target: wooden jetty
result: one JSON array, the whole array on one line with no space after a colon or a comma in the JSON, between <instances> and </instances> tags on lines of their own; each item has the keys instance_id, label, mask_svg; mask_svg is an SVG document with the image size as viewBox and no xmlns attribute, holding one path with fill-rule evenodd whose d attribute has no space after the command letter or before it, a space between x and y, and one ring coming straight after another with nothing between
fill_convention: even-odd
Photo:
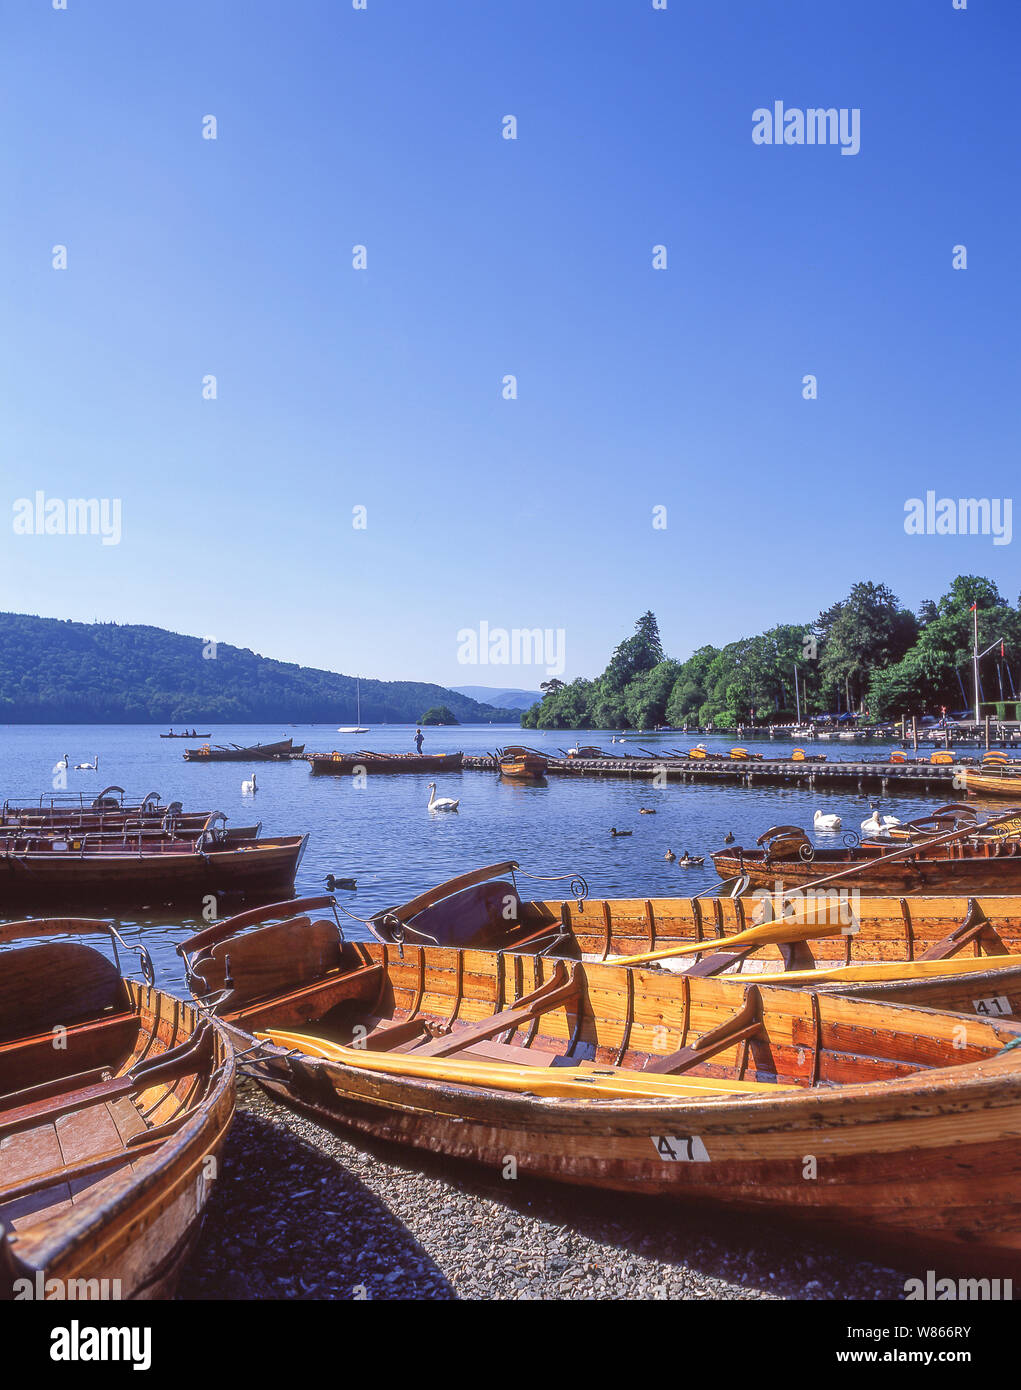
<instances>
[{"instance_id":1,"label":"wooden jetty","mask_svg":"<svg viewBox=\"0 0 1021 1390\"><path fill-rule=\"evenodd\" d=\"M817 762L806 759L733 759L729 757L694 759L671 757L626 757L582 758L548 758L546 776L619 776L649 780L660 775L671 782L711 783L741 785L783 784L816 787L855 787L859 789L917 788L922 793L937 789L942 794L952 789L956 765L925 762L905 763L871 760ZM497 772L499 762L490 756L464 755L463 770Z\"/></svg>"}]
</instances>

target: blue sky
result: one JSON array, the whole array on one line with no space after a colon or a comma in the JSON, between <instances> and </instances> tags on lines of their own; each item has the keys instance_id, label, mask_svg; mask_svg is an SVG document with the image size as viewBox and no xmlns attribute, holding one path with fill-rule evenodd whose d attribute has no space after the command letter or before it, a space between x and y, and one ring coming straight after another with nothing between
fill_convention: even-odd
<instances>
[{"instance_id":1,"label":"blue sky","mask_svg":"<svg viewBox=\"0 0 1021 1390\"><path fill-rule=\"evenodd\" d=\"M63 617L150 623L353 674L528 687L541 671L458 664L458 630L479 625L564 629L568 675L595 674L642 610L655 609L671 655L815 616L862 577L886 582L913 608L965 571L990 575L1013 601L1020 585L1012 548L985 537L905 536L904 501L917 495L1011 497L1018 440L1017 101L1021 9L1014 0L896 0L669 1L665 13L643 0L369 0L363 13L344 0L149 4L69 0L66 12L41 1L3 6L0 171L3 180L0 507L29 496L121 498L123 539L2 534L3 608ZM861 152L753 144L752 111L773 104L861 108ZM967 245L968 270L951 269L952 246ZM805 373L818 376L818 400L801 398ZM518 377L518 400L501 398L505 373ZM651 269L654 245L667 246L668 270ZM55 244L68 246L68 269L51 268ZM504 115L517 116L518 140L501 138ZM352 269L353 245L367 246L368 269ZM217 400L202 400L202 378L216 374ZM666 530L652 528L655 506L667 507ZM201 139L210 113L219 138Z\"/></svg>"}]
</instances>

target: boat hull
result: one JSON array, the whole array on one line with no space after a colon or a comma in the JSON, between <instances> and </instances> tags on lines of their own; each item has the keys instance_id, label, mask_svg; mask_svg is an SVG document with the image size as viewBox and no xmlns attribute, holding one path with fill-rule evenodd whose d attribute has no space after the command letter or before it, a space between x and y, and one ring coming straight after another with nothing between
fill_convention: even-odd
<instances>
[{"instance_id":1,"label":"boat hull","mask_svg":"<svg viewBox=\"0 0 1021 1390\"><path fill-rule=\"evenodd\" d=\"M213 1190L235 1105L233 1051L222 1026L205 1021L191 1007L155 989L127 982L129 1009L117 1019L100 1019L68 1029L68 1049L62 1062L64 1076L108 1060L115 1080L143 1059L158 1060L161 1054L195 1041L197 1029L204 1028L204 1055L174 1084L139 1093L139 1108L152 1107L148 1128L129 1140L122 1129L132 1115L117 1111L118 1139L109 1119L100 1116L121 1152L101 1169L76 1179L74 1203L67 1198L68 1184L52 1181L40 1189L36 1173L45 1171L46 1125L13 1137L0 1170L0 1217L14 1232L3 1253L0 1297L92 1298L118 1296L129 1301L172 1297L185 1260L199 1235L205 1206ZM4 1042L9 1078L20 1068L19 1084L32 1085L53 1069L50 1037ZM72 1166L108 1142L95 1120L77 1133L78 1155L65 1160ZM95 1114L95 1109L62 1115L65 1152L76 1122ZM131 1144L152 1135L131 1160ZM162 1143L156 1136L161 1124L170 1124ZM10 1095L0 1100L3 1109L18 1098ZM113 1024L119 1027L120 1041L113 1041Z\"/></svg>"},{"instance_id":2,"label":"boat hull","mask_svg":"<svg viewBox=\"0 0 1021 1390\"><path fill-rule=\"evenodd\" d=\"M768 1042L738 1043L688 1074L782 1083L752 1094L686 1099L575 1100L381 1071L265 1045L258 1065L261 1085L280 1100L375 1137L474 1162L504 1176L511 1155L519 1176L721 1206L782 1220L793 1219L900 1254L902 1267L909 1248L987 1277L994 1272L1021 1274L1021 1049L978 1057L969 1049L983 1045L992 1053L1021 1034L1020 1025L830 996L803 990L763 988L760 1003L769 1020ZM638 1069L658 1052L702 1036L748 1002L743 981L685 980L660 971L578 964L583 980L581 1000L516 1031L507 1054L534 1055L532 1076L571 1077L567 1066L549 1070L549 1057L575 1054L611 1071L616 1064ZM481 952L349 944L348 974L381 964L387 983L383 999L368 979L361 1005L365 1013L407 1022L424 1013L437 1021L441 1038L532 993L550 975L554 962ZM304 992L256 1005L227 1020L238 1047L250 1047L255 1035L291 1027L315 1035L316 1003Z\"/></svg>"},{"instance_id":3,"label":"boat hull","mask_svg":"<svg viewBox=\"0 0 1021 1390\"><path fill-rule=\"evenodd\" d=\"M1012 840L984 846L984 852L964 857L919 854L873 868L845 880L847 888L867 889L870 894L1021 894L1021 844ZM713 863L721 880L747 875L751 887L780 891L799 887L852 867L869 863L883 851L871 856L852 851L846 853L819 851L807 862L798 858L766 859L760 851L739 853L728 850L712 854Z\"/></svg>"},{"instance_id":4,"label":"boat hull","mask_svg":"<svg viewBox=\"0 0 1021 1390\"><path fill-rule=\"evenodd\" d=\"M291 888L307 842L307 836L271 838L201 851L187 844L140 854L114 850L83 853L52 851L0 852L0 911L23 905L33 912L51 906L187 904L200 912L204 896L226 893L259 896L285 894Z\"/></svg>"},{"instance_id":5,"label":"boat hull","mask_svg":"<svg viewBox=\"0 0 1021 1390\"><path fill-rule=\"evenodd\" d=\"M310 755L307 760L313 775L331 775L335 776L373 774L453 772L460 771L463 764L463 752L445 754L390 756L355 754Z\"/></svg>"}]
</instances>

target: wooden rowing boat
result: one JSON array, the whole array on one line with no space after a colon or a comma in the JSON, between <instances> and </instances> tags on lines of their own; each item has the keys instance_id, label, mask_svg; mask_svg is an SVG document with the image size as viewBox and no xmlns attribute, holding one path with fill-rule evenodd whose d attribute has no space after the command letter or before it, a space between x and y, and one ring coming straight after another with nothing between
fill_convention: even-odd
<instances>
[{"instance_id":1,"label":"wooden rowing boat","mask_svg":"<svg viewBox=\"0 0 1021 1390\"><path fill-rule=\"evenodd\" d=\"M604 960L702 943L717 944L774 916L768 893L748 897L590 898L588 884L578 875L572 881L573 898L526 900L520 890L521 871L516 861L507 860L470 871L372 916L369 928L382 941L561 954ZM794 924L822 930L819 939L808 942L814 965L838 966L883 961L914 961L931 952L985 956L1021 954L1021 896L926 896L907 898L847 894L835 886L805 899L792 899L786 909ZM765 943L756 950L756 960L776 969L797 954L780 944Z\"/></svg>"},{"instance_id":2,"label":"wooden rowing boat","mask_svg":"<svg viewBox=\"0 0 1021 1390\"><path fill-rule=\"evenodd\" d=\"M519 897L516 862L506 861L461 876L370 918L370 928L379 940L531 953L614 963L636 961L701 976L737 973L773 983L793 981L815 988L928 1004L934 1007L1021 1016L1021 898L863 897L824 891L810 899L774 904L767 894L751 898L589 899L587 885L577 878L575 899L531 901ZM770 925L782 911L785 921Z\"/></svg>"},{"instance_id":3,"label":"wooden rowing boat","mask_svg":"<svg viewBox=\"0 0 1021 1390\"><path fill-rule=\"evenodd\" d=\"M159 735L161 739L193 739L197 737L207 738L211 735L207 733L200 733L195 730L178 733L172 732L162 733Z\"/></svg>"},{"instance_id":4,"label":"wooden rowing boat","mask_svg":"<svg viewBox=\"0 0 1021 1390\"><path fill-rule=\"evenodd\" d=\"M294 745L291 737L274 743L258 744L245 747L233 744L213 746L207 744L200 748L184 750L183 757L189 761L211 762L224 761L242 762L261 761L281 761L299 757L303 754L305 745Z\"/></svg>"},{"instance_id":5,"label":"wooden rowing boat","mask_svg":"<svg viewBox=\"0 0 1021 1390\"><path fill-rule=\"evenodd\" d=\"M308 835L276 837L233 843L228 832L215 831L192 838L129 839L114 841L47 837L0 840L0 902L5 908L18 906L35 911L54 906L86 903L146 906L189 903L198 912L205 896L231 893L259 898L290 890L307 843Z\"/></svg>"},{"instance_id":6,"label":"wooden rowing boat","mask_svg":"<svg viewBox=\"0 0 1021 1390\"><path fill-rule=\"evenodd\" d=\"M143 952L148 984L134 983L98 949L80 943L43 941L1 954L0 988L0 1298L152 1298L171 1297L183 1263L196 1238L234 1110L234 1063L231 1045L221 1025L152 986L152 963ZM0 942L84 932L109 932L118 954L126 945L106 923L72 919L19 922L0 927ZM58 1028L63 1046L54 1046Z\"/></svg>"},{"instance_id":7,"label":"wooden rowing boat","mask_svg":"<svg viewBox=\"0 0 1021 1390\"><path fill-rule=\"evenodd\" d=\"M984 1274L1021 1272L1021 1049L1021 1024L717 978L490 952L342 941L336 922L320 915L330 898L298 900L213 925L180 945L193 992L216 1009L261 1085L280 1100L366 1133L505 1172L510 1157L517 1175L729 1206L752 1213L807 1220L820 1229L864 1239L872 1251L913 1248Z\"/></svg>"},{"instance_id":8,"label":"wooden rowing boat","mask_svg":"<svg viewBox=\"0 0 1021 1390\"><path fill-rule=\"evenodd\" d=\"M464 756L462 752L429 755L407 754L382 754L361 750L353 754L336 751L329 754L309 754L307 758L313 775L348 775L437 772L452 772L461 770Z\"/></svg>"},{"instance_id":9,"label":"wooden rowing boat","mask_svg":"<svg viewBox=\"0 0 1021 1390\"><path fill-rule=\"evenodd\" d=\"M1015 772L974 772L969 770L964 773L966 790L969 795L984 796L1009 799L1021 803L1021 773Z\"/></svg>"},{"instance_id":10,"label":"wooden rowing boat","mask_svg":"<svg viewBox=\"0 0 1021 1390\"><path fill-rule=\"evenodd\" d=\"M520 746L512 746L504 749L499 753L498 764L501 775L512 780L538 780L545 776L549 762L545 756L533 750Z\"/></svg>"},{"instance_id":11,"label":"wooden rowing boat","mask_svg":"<svg viewBox=\"0 0 1021 1390\"><path fill-rule=\"evenodd\" d=\"M955 840L937 836L942 842L920 840L895 858L890 857L891 844L871 841L838 849L817 848L800 826L775 826L760 836L754 850L736 846L712 853L713 864L722 880L745 876L752 887L778 891L802 887L824 877L857 869L868 872L862 880L873 892L899 894L938 893L1012 894L1021 892L1021 839L1015 834L994 835L961 833Z\"/></svg>"}]
</instances>

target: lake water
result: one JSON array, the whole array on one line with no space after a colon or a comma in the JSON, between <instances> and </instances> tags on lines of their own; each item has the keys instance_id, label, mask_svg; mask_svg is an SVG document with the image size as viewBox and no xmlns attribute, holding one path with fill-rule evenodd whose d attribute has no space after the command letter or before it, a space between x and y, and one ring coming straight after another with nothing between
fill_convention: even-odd
<instances>
[{"instance_id":1,"label":"lake water","mask_svg":"<svg viewBox=\"0 0 1021 1390\"><path fill-rule=\"evenodd\" d=\"M470 868L512 858L535 876L582 873L593 896L674 896L713 891L719 881L708 857L729 832L747 846L774 823L801 824L810 832L815 809L841 814L845 829L857 829L868 813L871 797L838 790L675 784L656 790L647 779L551 777L546 785L511 784L490 773L468 771L438 776L437 795L461 799L458 814L428 813L430 774L370 776L361 788L348 777L313 777L306 762L186 764L181 751L193 742L161 739L157 726L10 726L0 729L3 797L26 804L52 792L54 763L69 754L68 790L93 796L110 784L120 785L134 803L152 789L195 810L223 810L234 825L262 821L264 835L310 833L295 887L302 894L325 892L326 874L357 879L357 890L336 892L338 902L362 919ZM368 735L339 735L332 726L198 726L215 743L253 744L290 736L309 751L413 751L414 726L375 726ZM425 730L424 752L489 753L501 744L522 741L555 755L575 742L575 734L482 725ZM163 911L117 919L127 939L144 938L156 966L160 986L184 994L182 966L173 946L202 923ZM685 749L696 741L725 752L735 739L675 733L628 735L620 751ZM889 745L832 740L811 745L832 760L883 756ZM891 793L883 801L884 810L905 820L937 805L932 796ZM522 875L518 886L524 897L568 896L566 884L533 883ZM744 739L745 745L768 756L789 754L790 741ZM664 859L667 849L707 856L704 868L685 868ZM610 734L585 731L579 738L611 751ZM99 770L75 772L73 765L99 756ZM243 796L240 785L257 772L258 792ZM353 938L368 935L359 922L345 921ZM630 837L611 837L610 827L634 831ZM641 806L655 808L656 816L638 814ZM102 915L89 905L85 915Z\"/></svg>"}]
</instances>

